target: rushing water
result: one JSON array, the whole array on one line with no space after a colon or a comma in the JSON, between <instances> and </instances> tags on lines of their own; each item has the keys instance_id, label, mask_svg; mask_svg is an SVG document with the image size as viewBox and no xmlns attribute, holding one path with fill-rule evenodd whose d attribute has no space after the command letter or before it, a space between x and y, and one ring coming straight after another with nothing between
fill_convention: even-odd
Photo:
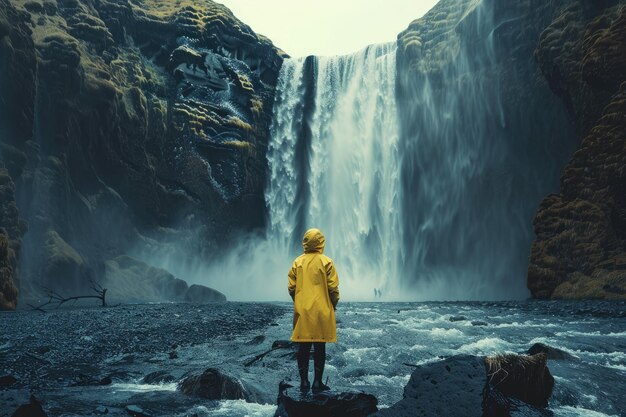
<instances>
[{"instance_id":1,"label":"rushing water","mask_svg":"<svg viewBox=\"0 0 626 417\"><path fill-rule=\"evenodd\" d=\"M271 349L273 341L288 339L291 333L292 315L290 304L229 303L222 305L161 304L149 305L126 305L108 309L94 308L58 309L44 315L34 310L3 313L0 318L6 331L0 332L0 360L4 371L18 378L16 386L0 392L0 417L8 416L33 393L42 401L50 416L92 416L97 406L107 407L112 416L129 415L123 408L133 403L155 416L273 416L279 381L286 377L298 378L293 351L282 349L275 350L249 366L244 365L256 356ZM383 408L401 399L414 365L423 366L454 354L486 355L524 352L534 343L541 342L564 350L574 356L567 360L549 360L548 366L555 379L555 388L548 405L557 417L626 416L626 407L623 402L626 374L626 327L623 302L537 302L340 303L337 310L338 342L328 344L326 372L330 386L338 390L359 389L375 395ZM215 401L183 395L177 388L177 382L189 372L196 373L213 366L241 380L256 399L252 401ZM169 382L146 382L142 378L157 370L172 376ZM103 377L111 377L111 383L100 385Z\"/></svg>"}]
</instances>

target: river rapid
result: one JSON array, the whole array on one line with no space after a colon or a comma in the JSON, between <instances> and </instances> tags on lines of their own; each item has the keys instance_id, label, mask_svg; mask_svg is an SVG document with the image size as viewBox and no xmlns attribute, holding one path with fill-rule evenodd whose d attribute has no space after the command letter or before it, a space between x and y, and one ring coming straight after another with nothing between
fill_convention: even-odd
<instances>
[{"instance_id":1,"label":"river rapid","mask_svg":"<svg viewBox=\"0 0 626 417\"><path fill-rule=\"evenodd\" d=\"M125 406L136 405L152 416L273 416L279 381L285 378L297 379L296 365L291 349L276 349L248 367L244 365L257 355L271 349L273 341L289 339L291 327L291 305L287 303L227 303L219 305L167 304L125 305L107 308L87 307L55 310L45 314L25 310L2 314L0 340L0 373L13 375L18 382L0 391L1 416L8 416L33 393L39 399L50 416L92 416L99 407L106 407L109 415L126 415ZM574 359L549 361L549 367L556 380L549 407L556 416L626 416L626 407L622 402L626 378L626 304L622 302L533 302L340 303L338 307L338 343L328 345L325 377L333 388L362 390L377 396L381 408L398 401L413 369L455 354L489 355L508 352L521 353L539 341L572 354ZM186 374L200 372L209 367L215 367L241 380L255 397L255 403L240 400L212 401L184 395L178 389L178 381ZM172 382L145 383L142 378L157 370L172 375Z\"/></svg>"}]
</instances>

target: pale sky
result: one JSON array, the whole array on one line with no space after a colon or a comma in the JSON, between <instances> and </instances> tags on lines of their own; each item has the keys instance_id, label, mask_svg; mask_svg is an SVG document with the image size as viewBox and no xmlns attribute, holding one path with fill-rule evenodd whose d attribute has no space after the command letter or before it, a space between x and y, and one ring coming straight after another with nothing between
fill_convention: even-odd
<instances>
[{"instance_id":1,"label":"pale sky","mask_svg":"<svg viewBox=\"0 0 626 417\"><path fill-rule=\"evenodd\" d=\"M215 0L231 9L235 15L255 31L268 37L277 46L293 57L312 55L335 55L351 53L361 49L370 44L395 41L398 33L405 29L411 21L420 17L436 4L437 0L247 0Z\"/></svg>"}]
</instances>

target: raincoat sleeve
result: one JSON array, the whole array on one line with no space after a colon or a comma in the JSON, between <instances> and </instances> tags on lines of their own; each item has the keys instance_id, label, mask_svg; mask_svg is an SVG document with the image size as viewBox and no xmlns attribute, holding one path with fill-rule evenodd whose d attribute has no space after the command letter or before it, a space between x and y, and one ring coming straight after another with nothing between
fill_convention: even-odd
<instances>
[{"instance_id":1,"label":"raincoat sleeve","mask_svg":"<svg viewBox=\"0 0 626 417\"><path fill-rule=\"evenodd\" d=\"M296 281L297 272L295 262L294 262L288 274L288 291L293 301L295 299Z\"/></svg>"},{"instance_id":2,"label":"raincoat sleeve","mask_svg":"<svg viewBox=\"0 0 626 417\"><path fill-rule=\"evenodd\" d=\"M331 259L326 266L327 285L330 298L334 308L337 304L340 298L338 285L339 284L338 276L333 263Z\"/></svg>"}]
</instances>

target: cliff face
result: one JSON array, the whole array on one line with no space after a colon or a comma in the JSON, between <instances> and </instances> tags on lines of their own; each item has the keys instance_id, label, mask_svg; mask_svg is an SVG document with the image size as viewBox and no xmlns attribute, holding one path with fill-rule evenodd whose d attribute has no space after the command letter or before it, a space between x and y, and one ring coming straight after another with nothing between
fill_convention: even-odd
<instances>
[{"instance_id":1,"label":"cliff face","mask_svg":"<svg viewBox=\"0 0 626 417\"><path fill-rule=\"evenodd\" d=\"M553 91L562 98L576 127L576 134L580 145L563 172L559 194L551 194L543 200L534 221L535 230L537 237L533 244L528 273L528 284L533 296L541 298L626 298L626 2L572 2L561 9L542 33L535 53L537 60Z\"/></svg>"},{"instance_id":2,"label":"cliff face","mask_svg":"<svg viewBox=\"0 0 626 417\"><path fill-rule=\"evenodd\" d=\"M585 2L581 0L521 1L516 2L441 0L427 15L413 22L398 38L398 80L402 133L407 143L403 170L405 215L414 217L414 225L406 240L407 253L419 253L410 270L439 263L451 265L488 277L485 284L505 287L509 281L521 281L525 274L532 296L540 298L622 298L626 296L626 82L626 4L622 1ZM453 230L432 240L436 243L422 249L423 229L436 231L441 230ZM441 182L450 171L457 180ZM440 162L437 166L430 162L436 152ZM446 186L432 189L429 184L438 182ZM457 159L445 158L448 151Z\"/></svg>"},{"instance_id":3,"label":"cliff face","mask_svg":"<svg viewBox=\"0 0 626 417\"><path fill-rule=\"evenodd\" d=\"M177 242L170 249L204 255L216 251L218 241L264 225L265 152L275 83L284 53L236 19L228 9L211 1L185 0L176 3L147 0L132 1L50 0L43 1L0 0L0 162L6 169L4 184L14 183L19 216L29 224L20 252L16 251L25 228L16 215L0 218L14 251L22 258L21 289L29 293L42 284L61 290L79 291L91 278L102 279L106 261L138 248L159 246L164 242Z\"/></svg>"},{"instance_id":4,"label":"cliff face","mask_svg":"<svg viewBox=\"0 0 626 417\"><path fill-rule=\"evenodd\" d=\"M402 175L403 187L402 208L407 225L405 237L408 276L417 275L417 281L434 277L434 281L449 280L452 287L472 286L480 289L483 298L519 298L528 295L524 284L532 238L532 219L542 198L558 189L558 178L575 145L573 130L564 106L551 90L533 56L540 34L550 22L558 2L442 0L422 18L413 21L398 37L398 94L402 141L404 145Z\"/></svg>"}]
</instances>

